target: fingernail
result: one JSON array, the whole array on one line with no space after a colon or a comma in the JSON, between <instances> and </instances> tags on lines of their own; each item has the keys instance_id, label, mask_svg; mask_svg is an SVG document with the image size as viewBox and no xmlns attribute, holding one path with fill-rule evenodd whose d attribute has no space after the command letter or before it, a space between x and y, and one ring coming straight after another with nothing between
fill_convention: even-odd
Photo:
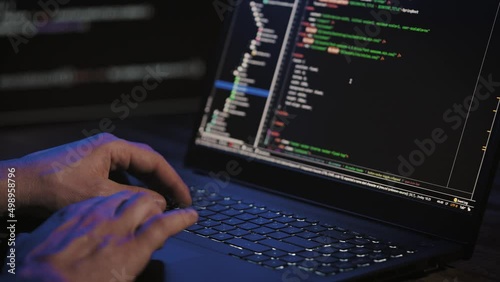
<instances>
[{"instance_id":1,"label":"fingernail","mask_svg":"<svg viewBox=\"0 0 500 282\"><path fill-rule=\"evenodd\" d=\"M155 197L154 199L158 206L163 210L165 210L167 206L166 200L162 197Z\"/></svg>"},{"instance_id":2,"label":"fingernail","mask_svg":"<svg viewBox=\"0 0 500 282\"><path fill-rule=\"evenodd\" d=\"M199 216L197 211L193 208L186 208L188 209L184 209L192 215L193 216L197 218L195 219L198 219L198 215Z\"/></svg>"}]
</instances>

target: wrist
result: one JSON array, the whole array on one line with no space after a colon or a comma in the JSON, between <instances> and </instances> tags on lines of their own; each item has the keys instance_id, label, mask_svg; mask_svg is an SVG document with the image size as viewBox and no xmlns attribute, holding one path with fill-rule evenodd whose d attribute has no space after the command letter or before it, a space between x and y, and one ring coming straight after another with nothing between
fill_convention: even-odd
<instances>
[{"instance_id":1,"label":"wrist","mask_svg":"<svg viewBox=\"0 0 500 282\"><path fill-rule=\"evenodd\" d=\"M33 176L26 170L24 161L20 157L19 159L15 159L0 161L0 194L2 201L0 204L0 212L3 213L7 211L9 203L14 203L16 211L34 205L33 200L37 196L32 194L34 189L32 180Z\"/></svg>"}]
</instances>

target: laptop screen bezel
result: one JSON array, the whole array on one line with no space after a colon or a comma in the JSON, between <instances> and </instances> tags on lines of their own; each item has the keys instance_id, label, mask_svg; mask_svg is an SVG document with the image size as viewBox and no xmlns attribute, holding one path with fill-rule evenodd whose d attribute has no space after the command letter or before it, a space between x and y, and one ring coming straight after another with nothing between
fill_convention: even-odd
<instances>
[{"instance_id":1,"label":"laptop screen bezel","mask_svg":"<svg viewBox=\"0 0 500 282\"><path fill-rule=\"evenodd\" d=\"M206 92L193 128L192 138L190 142L185 161L186 167L205 173L214 173L227 171L228 164L238 164L242 171L236 175L231 175L233 180L248 184L254 187L329 208L372 219L388 224L453 241L463 244L466 253L471 254L475 244L487 204L489 194L494 184L494 180L500 158L500 150L496 149L500 146L500 123L497 118L491 137L488 153L485 158L478 181L478 187L484 187L477 192L476 206L473 212L469 214L433 205L423 203L399 196L391 195L334 179L303 173L299 173L293 170L243 156L204 146L195 143L206 105L212 89L218 68L218 62L222 55L225 38L229 33L230 25L234 12L227 12L224 16L224 23L213 60L209 62L205 85ZM500 69L494 64L500 60L498 55L492 50L500 50L500 24L497 20L482 75L492 74L493 78L500 77ZM302 183L308 183L307 187L302 187ZM326 188L335 185L334 190Z\"/></svg>"}]
</instances>

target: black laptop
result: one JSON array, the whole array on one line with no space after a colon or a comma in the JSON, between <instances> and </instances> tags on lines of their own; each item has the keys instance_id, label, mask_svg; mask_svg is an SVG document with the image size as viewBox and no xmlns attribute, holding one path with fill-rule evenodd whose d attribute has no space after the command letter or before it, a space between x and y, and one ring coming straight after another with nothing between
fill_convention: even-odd
<instances>
[{"instance_id":1,"label":"black laptop","mask_svg":"<svg viewBox=\"0 0 500 282\"><path fill-rule=\"evenodd\" d=\"M500 100L499 43L497 20L499 0L487 0L475 2L402 0L398 1L300 0L214 1L214 8L225 24L223 39L188 155L185 181L190 185L194 205L200 216L198 223L172 238L153 258L164 262L166 281L272 281L403 280L440 269L451 261L471 258L497 163L498 133L497 112Z\"/></svg>"}]
</instances>

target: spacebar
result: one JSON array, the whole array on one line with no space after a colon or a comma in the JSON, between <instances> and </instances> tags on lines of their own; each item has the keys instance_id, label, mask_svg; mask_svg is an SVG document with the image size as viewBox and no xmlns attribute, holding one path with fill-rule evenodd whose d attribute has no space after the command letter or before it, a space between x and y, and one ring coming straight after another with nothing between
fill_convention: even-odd
<instances>
[{"instance_id":1,"label":"spacebar","mask_svg":"<svg viewBox=\"0 0 500 282\"><path fill-rule=\"evenodd\" d=\"M235 246L250 250L254 252L263 252L269 250L270 250L270 248L266 246L260 245L244 239L235 238L237 239L233 239L226 241L228 243Z\"/></svg>"},{"instance_id":2,"label":"spacebar","mask_svg":"<svg viewBox=\"0 0 500 282\"><path fill-rule=\"evenodd\" d=\"M294 253L299 252L303 250L303 248L287 243L282 242L270 239L264 239L266 240L259 241L259 243L270 247L275 248L279 250L285 251L289 253Z\"/></svg>"}]
</instances>

